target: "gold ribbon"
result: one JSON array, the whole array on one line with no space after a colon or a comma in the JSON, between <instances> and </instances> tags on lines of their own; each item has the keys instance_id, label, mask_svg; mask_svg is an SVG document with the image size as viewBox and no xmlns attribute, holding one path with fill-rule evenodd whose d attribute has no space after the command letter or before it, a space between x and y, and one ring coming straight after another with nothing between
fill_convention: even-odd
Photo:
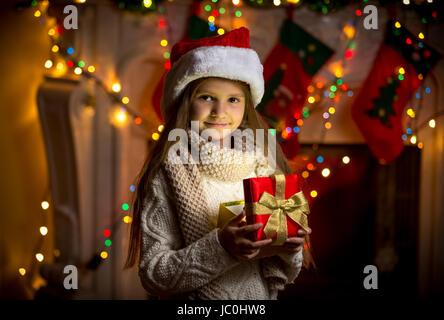
<instances>
[{"instance_id":1,"label":"gold ribbon","mask_svg":"<svg viewBox=\"0 0 444 320\"><path fill-rule=\"evenodd\" d=\"M276 180L276 191L274 196L266 192L262 194L258 202L252 204L253 208L252 212L257 215L270 214L270 216L263 230L267 237L267 238L271 238L277 233L277 238L273 243L273 245L283 245L288 236L287 223L287 216L289 217L297 223L305 230L309 233L311 230L308 225L309 206L301 190L289 198L285 199L285 175L275 175L271 177Z\"/></svg>"}]
</instances>

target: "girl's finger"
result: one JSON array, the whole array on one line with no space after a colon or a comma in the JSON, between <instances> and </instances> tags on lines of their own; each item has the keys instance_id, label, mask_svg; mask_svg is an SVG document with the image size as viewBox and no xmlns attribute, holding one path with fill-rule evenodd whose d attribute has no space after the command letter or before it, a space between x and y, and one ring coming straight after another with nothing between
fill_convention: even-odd
<instances>
[{"instance_id":1,"label":"girl's finger","mask_svg":"<svg viewBox=\"0 0 444 320\"><path fill-rule=\"evenodd\" d=\"M302 250L302 246L296 246L298 247L293 247L287 249L292 253L298 252Z\"/></svg>"},{"instance_id":2,"label":"girl's finger","mask_svg":"<svg viewBox=\"0 0 444 320\"><path fill-rule=\"evenodd\" d=\"M256 250L271 243L272 241L272 239L268 239L257 241L251 241L247 239L246 239L239 244L239 245L248 250Z\"/></svg>"},{"instance_id":3,"label":"girl's finger","mask_svg":"<svg viewBox=\"0 0 444 320\"><path fill-rule=\"evenodd\" d=\"M299 245L304 244L305 240L304 238L296 237L290 237L292 238L287 238L285 242L287 243L285 244L292 244Z\"/></svg>"},{"instance_id":4,"label":"girl's finger","mask_svg":"<svg viewBox=\"0 0 444 320\"><path fill-rule=\"evenodd\" d=\"M251 241L251 245L253 248L257 248L258 249L265 246L270 244L273 240L271 239L264 239L266 240L253 241L255 242Z\"/></svg>"},{"instance_id":5,"label":"girl's finger","mask_svg":"<svg viewBox=\"0 0 444 320\"><path fill-rule=\"evenodd\" d=\"M288 253L295 253L300 251L303 247L304 246L300 245L298 246L286 246L285 249L287 252Z\"/></svg>"},{"instance_id":6,"label":"girl's finger","mask_svg":"<svg viewBox=\"0 0 444 320\"><path fill-rule=\"evenodd\" d=\"M242 256L246 259L249 260L253 258L257 255L258 255L259 251L259 250L256 251L250 254L244 255Z\"/></svg>"},{"instance_id":7,"label":"girl's finger","mask_svg":"<svg viewBox=\"0 0 444 320\"><path fill-rule=\"evenodd\" d=\"M248 255L253 254L259 250L260 249L245 249L243 250L242 251L243 255Z\"/></svg>"},{"instance_id":8,"label":"girl's finger","mask_svg":"<svg viewBox=\"0 0 444 320\"><path fill-rule=\"evenodd\" d=\"M244 235L249 233L254 232L260 229L263 225L262 223L255 223L257 224L247 225L240 228L239 229L239 234Z\"/></svg>"},{"instance_id":9,"label":"girl's finger","mask_svg":"<svg viewBox=\"0 0 444 320\"><path fill-rule=\"evenodd\" d=\"M285 246L285 250L289 250L293 252L299 251L299 250L303 248L303 246L301 245L297 245L299 246Z\"/></svg>"}]
</instances>

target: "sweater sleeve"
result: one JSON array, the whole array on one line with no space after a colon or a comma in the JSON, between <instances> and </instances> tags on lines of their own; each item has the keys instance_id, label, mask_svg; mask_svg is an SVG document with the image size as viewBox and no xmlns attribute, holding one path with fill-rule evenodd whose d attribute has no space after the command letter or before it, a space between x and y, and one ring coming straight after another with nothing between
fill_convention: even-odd
<instances>
[{"instance_id":1,"label":"sweater sleeve","mask_svg":"<svg viewBox=\"0 0 444 320\"><path fill-rule=\"evenodd\" d=\"M302 250L293 254L281 254L274 256L262 259L261 263L262 265L262 271L265 278L268 284L270 295L274 297L277 297L278 290L283 290L288 283L293 283L299 274L302 267L303 255Z\"/></svg>"},{"instance_id":2,"label":"sweater sleeve","mask_svg":"<svg viewBox=\"0 0 444 320\"><path fill-rule=\"evenodd\" d=\"M239 263L237 259L233 258L220 244L217 235L217 229L210 232L200 239L186 247L183 247L183 241L174 205L169 200L166 195L168 191L165 181L160 174L153 180L152 191L146 199L142 213L141 220L142 225L141 246L139 265L139 275L143 286L150 294L160 296L182 294L196 289L208 283Z\"/></svg>"}]
</instances>

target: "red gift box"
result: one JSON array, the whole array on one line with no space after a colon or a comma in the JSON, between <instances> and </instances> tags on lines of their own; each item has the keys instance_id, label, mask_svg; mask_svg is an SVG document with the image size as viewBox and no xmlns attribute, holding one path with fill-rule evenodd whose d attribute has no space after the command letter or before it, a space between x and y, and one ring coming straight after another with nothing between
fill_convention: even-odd
<instances>
[{"instance_id":1,"label":"red gift box","mask_svg":"<svg viewBox=\"0 0 444 320\"><path fill-rule=\"evenodd\" d=\"M262 240L268 238L274 239L273 244L278 245L282 245L286 238L297 236L297 230L302 227L309 232L307 216L309 212L308 204L301 190L300 183L300 176L295 175L277 175L269 177L262 177L246 179L243 180L244 194L246 206L247 220L248 224L262 223L263 225L253 236L254 240Z\"/></svg>"}]
</instances>

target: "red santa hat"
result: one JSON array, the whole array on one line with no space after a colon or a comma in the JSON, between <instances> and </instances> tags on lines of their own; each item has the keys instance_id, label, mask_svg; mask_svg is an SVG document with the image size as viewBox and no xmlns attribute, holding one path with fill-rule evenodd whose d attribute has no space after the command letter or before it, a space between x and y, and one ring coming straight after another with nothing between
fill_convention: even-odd
<instances>
[{"instance_id":1,"label":"red santa hat","mask_svg":"<svg viewBox=\"0 0 444 320\"><path fill-rule=\"evenodd\" d=\"M249 29L243 27L219 36L205 38L195 41L180 41L173 46L171 53L171 68L168 72L165 78L161 103L161 107L162 115L164 119L167 111L189 83L197 79L205 77L217 77L246 82L249 86L252 97L253 103L255 107L260 103L264 93L264 88L263 67L257 54L254 50L250 48L249 39Z\"/></svg>"}]
</instances>

